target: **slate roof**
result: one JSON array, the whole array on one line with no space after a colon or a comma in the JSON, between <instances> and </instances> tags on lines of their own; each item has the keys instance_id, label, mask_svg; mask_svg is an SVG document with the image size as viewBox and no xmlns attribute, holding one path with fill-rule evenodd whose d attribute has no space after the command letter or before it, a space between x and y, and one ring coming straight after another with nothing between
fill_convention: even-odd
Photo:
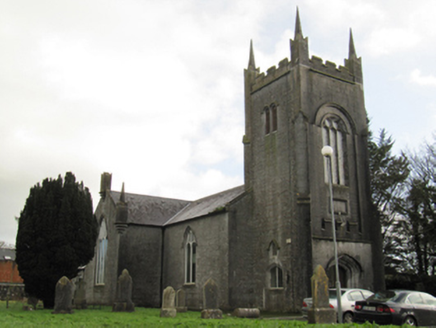
<instances>
[{"instance_id":1,"label":"slate roof","mask_svg":"<svg viewBox=\"0 0 436 328\"><path fill-rule=\"evenodd\" d=\"M243 193L245 189L243 185L203 198L192 202L184 208L168 221L163 225L169 225L185 221L192 219L201 217L209 214L223 210L226 205L239 196Z\"/></svg>"},{"instance_id":2,"label":"slate roof","mask_svg":"<svg viewBox=\"0 0 436 328\"><path fill-rule=\"evenodd\" d=\"M204 216L211 213L224 209L227 204L239 196L245 191L244 186L239 186L201 199L194 201L189 201L144 195L125 193L125 201L127 202L128 214L128 224L159 226L169 225ZM111 196L115 203L120 199L121 192L111 191Z\"/></svg>"},{"instance_id":3,"label":"slate roof","mask_svg":"<svg viewBox=\"0 0 436 328\"><path fill-rule=\"evenodd\" d=\"M189 201L166 198L143 195L127 193L125 193L125 200L127 204L128 212L128 223L133 224L159 226L161 226L178 212L190 203ZM111 196L116 204L119 200L121 192L111 191Z\"/></svg>"},{"instance_id":4,"label":"slate roof","mask_svg":"<svg viewBox=\"0 0 436 328\"><path fill-rule=\"evenodd\" d=\"M0 251L0 261L5 260L10 260L14 261L15 259L15 249L3 248L1 248Z\"/></svg>"}]
</instances>

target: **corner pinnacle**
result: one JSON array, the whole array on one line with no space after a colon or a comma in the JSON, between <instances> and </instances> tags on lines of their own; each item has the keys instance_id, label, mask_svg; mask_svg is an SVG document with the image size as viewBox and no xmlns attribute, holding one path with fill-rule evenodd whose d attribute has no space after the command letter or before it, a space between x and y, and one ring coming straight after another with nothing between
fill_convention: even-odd
<instances>
[{"instance_id":1,"label":"corner pinnacle","mask_svg":"<svg viewBox=\"0 0 436 328\"><path fill-rule=\"evenodd\" d=\"M350 29L349 47L349 53L348 57L349 59L357 57L355 48L354 43L352 31L351 27Z\"/></svg>"},{"instance_id":2,"label":"corner pinnacle","mask_svg":"<svg viewBox=\"0 0 436 328\"><path fill-rule=\"evenodd\" d=\"M250 42L250 51L249 58L248 69L252 69L254 70L256 69L254 55L253 47L253 43L251 39Z\"/></svg>"},{"instance_id":3,"label":"corner pinnacle","mask_svg":"<svg viewBox=\"0 0 436 328\"><path fill-rule=\"evenodd\" d=\"M125 203L125 194L124 187L124 183L123 181L122 188L120 196L119 202L124 203Z\"/></svg>"},{"instance_id":4,"label":"corner pinnacle","mask_svg":"<svg viewBox=\"0 0 436 328\"><path fill-rule=\"evenodd\" d=\"M299 13L299 10L297 6L296 18L295 29L294 40L301 39L303 38L303 36L301 24Z\"/></svg>"}]
</instances>

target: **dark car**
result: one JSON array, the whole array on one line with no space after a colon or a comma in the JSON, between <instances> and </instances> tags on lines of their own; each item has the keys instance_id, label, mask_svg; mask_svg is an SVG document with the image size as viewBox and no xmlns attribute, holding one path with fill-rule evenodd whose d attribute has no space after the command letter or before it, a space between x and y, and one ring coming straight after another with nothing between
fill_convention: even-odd
<instances>
[{"instance_id":1,"label":"dark car","mask_svg":"<svg viewBox=\"0 0 436 328\"><path fill-rule=\"evenodd\" d=\"M363 301L356 301L354 311L354 322L362 323L367 321L379 324L401 325L405 324L413 326L432 326L436 325L436 298L429 294L423 292L398 290L387 291L375 293L374 295Z\"/></svg>"}]
</instances>

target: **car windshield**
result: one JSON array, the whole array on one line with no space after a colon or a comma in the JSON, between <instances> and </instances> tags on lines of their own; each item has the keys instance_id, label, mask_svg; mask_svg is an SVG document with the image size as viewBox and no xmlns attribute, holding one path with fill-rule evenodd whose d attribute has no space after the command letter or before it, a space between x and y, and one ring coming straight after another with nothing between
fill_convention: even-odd
<instances>
[{"instance_id":1,"label":"car windshield","mask_svg":"<svg viewBox=\"0 0 436 328\"><path fill-rule=\"evenodd\" d=\"M368 298L367 300L386 301L394 301L394 303L399 296L399 294L397 294L393 291L379 291L381 292L377 292Z\"/></svg>"},{"instance_id":2,"label":"car windshield","mask_svg":"<svg viewBox=\"0 0 436 328\"><path fill-rule=\"evenodd\" d=\"M336 296L336 290L332 289L330 289L329 292L329 297L330 299L334 299L338 298ZM346 292L343 290L341 290L341 296Z\"/></svg>"}]
</instances>

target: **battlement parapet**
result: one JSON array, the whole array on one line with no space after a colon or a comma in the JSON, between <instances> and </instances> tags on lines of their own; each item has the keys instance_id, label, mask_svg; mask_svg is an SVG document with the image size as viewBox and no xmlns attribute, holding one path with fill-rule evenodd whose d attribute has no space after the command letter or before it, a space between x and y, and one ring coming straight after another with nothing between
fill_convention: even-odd
<instances>
[{"instance_id":1,"label":"battlement parapet","mask_svg":"<svg viewBox=\"0 0 436 328\"><path fill-rule=\"evenodd\" d=\"M324 63L322 59L316 56L312 56L312 57L309 61L311 69L318 72L343 80L354 82L356 77L352 74L347 67L341 66L337 67L336 64L328 60Z\"/></svg>"},{"instance_id":2,"label":"battlement parapet","mask_svg":"<svg viewBox=\"0 0 436 328\"><path fill-rule=\"evenodd\" d=\"M334 62L328 61L328 60L324 62L322 58L313 55L309 61L309 67L312 71L323 74L342 80L353 83L357 80L347 67L341 65L337 66ZM275 66L269 67L266 71L261 73L256 76L254 83L252 87L252 91L257 90L267 85L277 79L290 72L291 68L291 63L287 57L279 62L278 68Z\"/></svg>"},{"instance_id":3,"label":"battlement parapet","mask_svg":"<svg viewBox=\"0 0 436 328\"><path fill-rule=\"evenodd\" d=\"M253 86L253 90L256 90L261 88L275 80L286 74L290 71L289 59L285 58L279 62L279 67L273 66L268 69L267 70L265 75L265 73L261 73L257 75Z\"/></svg>"}]
</instances>

